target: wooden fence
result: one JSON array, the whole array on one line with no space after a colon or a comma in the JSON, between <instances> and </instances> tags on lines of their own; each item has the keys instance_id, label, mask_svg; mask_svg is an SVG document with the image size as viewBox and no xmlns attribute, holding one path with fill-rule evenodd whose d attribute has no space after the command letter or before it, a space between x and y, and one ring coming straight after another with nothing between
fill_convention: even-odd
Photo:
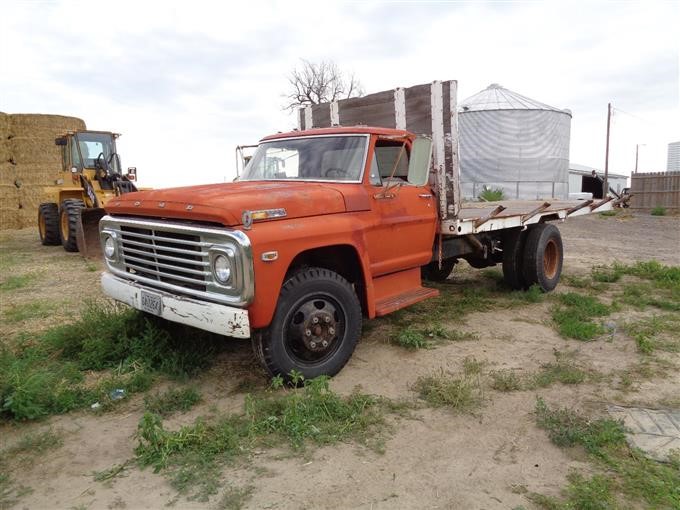
<instances>
[{"instance_id":1,"label":"wooden fence","mask_svg":"<svg viewBox=\"0 0 680 510\"><path fill-rule=\"evenodd\" d=\"M680 209L680 172L655 172L653 173L635 173L631 175L631 208L642 209L651 209L655 207L663 207L667 209Z\"/></svg>"}]
</instances>

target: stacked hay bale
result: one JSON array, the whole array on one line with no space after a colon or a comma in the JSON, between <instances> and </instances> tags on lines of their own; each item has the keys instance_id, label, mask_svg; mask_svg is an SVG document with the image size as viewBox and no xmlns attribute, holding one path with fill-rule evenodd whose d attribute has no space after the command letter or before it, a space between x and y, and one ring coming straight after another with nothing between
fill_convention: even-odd
<instances>
[{"instance_id":1,"label":"stacked hay bale","mask_svg":"<svg viewBox=\"0 0 680 510\"><path fill-rule=\"evenodd\" d=\"M54 144L55 137L67 131L85 129L85 123L81 119L57 115L27 114L7 114L0 112L0 229L22 228L37 225L37 213L39 204L50 199L46 188L55 185L58 179L63 179L61 156L61 148Z\"/></svg>"}]
</instances>

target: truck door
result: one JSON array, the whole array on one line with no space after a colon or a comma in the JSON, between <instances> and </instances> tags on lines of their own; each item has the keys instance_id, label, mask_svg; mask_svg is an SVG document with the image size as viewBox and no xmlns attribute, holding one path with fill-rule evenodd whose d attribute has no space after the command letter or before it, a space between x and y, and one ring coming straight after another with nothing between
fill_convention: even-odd
<instances>
[{"instance_id":1,"label":"truck door","mask_svg":"<svg viewBox=\"0 0 680 510\"><path fill-rule=\"evenodd\" d=\"M377 276L419 266L430 261L437 220L437 210L435 198L430 187L427 183L431 154L431 141L424 137L411 142L409 140L377 139L370 168L370 176L372 209L376 217L375 225L367 232L372 275Z\"/></svg>"}]
</instances>

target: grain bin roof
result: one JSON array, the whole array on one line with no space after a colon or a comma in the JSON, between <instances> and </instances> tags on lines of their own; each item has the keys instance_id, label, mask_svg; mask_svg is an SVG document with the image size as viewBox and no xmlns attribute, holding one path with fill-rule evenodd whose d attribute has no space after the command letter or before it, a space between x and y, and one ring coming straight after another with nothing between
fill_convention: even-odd
<instances>
[{"instance_id":1,"label":"grain bin roof","mask_svg":"<svg viewBox=\"0 0 680 510\"><path fill-rule=\"evenodd\" d=\"M505 110L545 110L565 113L571 115L570 110L562 110L537 101L517 93L504 88L497 84L491 84L487 88L472 96L462 101L459 106L459 112Z\"/></svg>"}]
</instances>

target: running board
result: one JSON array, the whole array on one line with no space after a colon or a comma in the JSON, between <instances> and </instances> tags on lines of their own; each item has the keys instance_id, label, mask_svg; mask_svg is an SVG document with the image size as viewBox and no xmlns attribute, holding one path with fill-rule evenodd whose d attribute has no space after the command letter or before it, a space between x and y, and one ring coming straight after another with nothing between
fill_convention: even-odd
<instances>
[{"instance_id":1,"label":"running board","mask_svg":"<svg viewBox=\"0 0 680 510\"><path fill-rule=\"evenodd\" d=\"M413 289L398 295L390 297L380 301L376 302L376 316L383 316L429 298L438 296L440 292L436 289L421 287L419 288Z\"/></svg>"}]
</instances>

